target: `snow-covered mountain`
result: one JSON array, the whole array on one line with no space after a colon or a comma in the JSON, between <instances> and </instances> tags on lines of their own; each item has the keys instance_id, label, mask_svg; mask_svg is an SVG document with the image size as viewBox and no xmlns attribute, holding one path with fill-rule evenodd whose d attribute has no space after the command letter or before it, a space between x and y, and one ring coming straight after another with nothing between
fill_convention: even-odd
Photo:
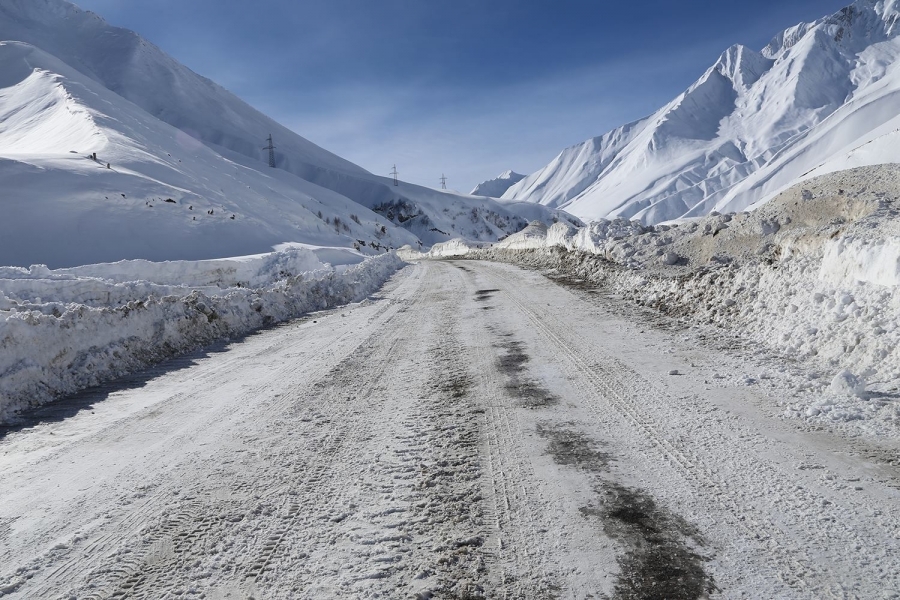
<instances>
[{"instance_id":1,"label":"snow-covered mountain","mask_svg":"<svg viewBox=\"0 0 900 600\"><path fill-rule=\"evenodd\" d=\"M479 184L472 190L471 195L480 196L485 196L495 198L499 198L513 185L517 183L527 176L519 174L511 170L507 170L496 178L485 181Z\"/></svg>"},{"instance_id":2,"label":"snow-covered mountain","mask_svg":"<svg viewBox=\"0 0 900 600\"><path fill-rule=\"evenodd\" d=\"M163 259L199 259L262 252L284 242L359 248L372 254L405 244L426 246L455 237L491 241L523 228L532 219L551 221L570 216L528 203L496 201L427 189L377 176L321 148L266 117L223 88L191 71L133 32L108 25L102 18L62 0L0 0L0 41L0 73L0 265L44 263L57 267L130 258ZM269 133L275 137L277 169L268 168L265 146Z\"/></svg>"},{"instance_id":3,"label":"snow-covered mountain","mask_svg":"<svg viewBox=\"0 0 900 600\"><path fill-rule=\"evenodd\" d=\"M852 167L900 161L900 69L896 59L900 56L900 2L896 0L860 0L833 15L793 27L777 35L760 53L738 45L727 50L689 89L651 116L564 150L550 164L510 188L502 198L525 200L563 209L586 220L607 217L627 217L651 223L709 213L740 210L767 200L803 178Z\"/></svg>"}]
</instances>

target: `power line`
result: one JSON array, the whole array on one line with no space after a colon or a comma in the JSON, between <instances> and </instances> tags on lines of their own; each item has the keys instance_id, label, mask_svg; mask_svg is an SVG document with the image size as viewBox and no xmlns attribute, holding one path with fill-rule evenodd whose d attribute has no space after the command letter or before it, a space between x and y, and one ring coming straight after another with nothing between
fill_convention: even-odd
<instances>
[{"instance_id":1,"label":"power line","mask_svg":"<svg viewBox=\"0 0 900 600\"><path fill-rule=\"evenodd\" d=\"M399 173L397 170L396 164L395 164L391 173L389 174L393 175L394 182L394 186L398 186L399 184L398 177Z\"/></svg>"},{"instance_id":2,"label":"power line","mask_svg":"<svg viewBox=\"0 0 900 600\"><path fill-rule=\"evenodd\" d=\"M445 175L442 172L442 175L440 179L442 185L442 189L447 189L446 184L447 179Z\"/></svg>"},{"instance_id":3,"label":"power line","mask_svg":"<svg viewBox=\"0 0 900 600\"><path fill-rule=\"evenodd\" d=\"M269 167L276 168L275 158L275 154L274 152L275 148L272 135L270 134L267 140L268 141L268 145L262 149L269 151Z\"/></svg>"}]
</instances>

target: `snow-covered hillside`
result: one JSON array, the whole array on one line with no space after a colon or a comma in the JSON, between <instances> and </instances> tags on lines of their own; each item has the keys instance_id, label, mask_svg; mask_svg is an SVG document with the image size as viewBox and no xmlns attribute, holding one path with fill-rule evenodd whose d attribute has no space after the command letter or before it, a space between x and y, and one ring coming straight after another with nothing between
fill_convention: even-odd
<instances>
[{"instance_id":1,"label":"snow-covered hillside","mask_svg":"<svg viewBox=\"0 0 900 600\"><path fill-rule=\"evenodd\" d=\"M0 45L0 211L0 265L43 263L58 267L131 258L161 259L202 259L263 252L282 242L303 242L321 246L355 247L372 254L404 245L425 246L459 236L477 240L493 240L523 228L529 219L553 220L568 217L526 203L502 202L437 191L402 183L398 186L320 148L268 118L216 84L196 74L132 32L108 25L99 17L62 0L3 0L0 4L0 40L15 40ZM275 138L277 169L269 169L263 146L269 133Z\"/></svg>"},{"instance_id":2,"label":"snow-covered hillside","mask_svg":"<svg viewBox=\"0 0 900 600\"><path fill-rule=\"evenodd\" d=\"M496 178L485 181L479 184L472 190L471 195L492 197L493 198L500 198L513 185L525 178L527 176L516 173L511 170L507 170Z\"/></svg>"},{"instance_id":3,"label":"snow-covered hillside","mask_svg":"<svg viewBox=\"0 0 900 600\"><path fill-rule=\"evenodd\" d=\"M503 198L526 200L564 209L584 219L624 217L654 223L680 217L738 210L766 201L803 178L852 167L900 161L900 147L896 143L900 126L900 72L895 61L900 54L900 4L895 0L860 0L839 12L811 23L797 25L777 35L761 53L738 45L729 49L686 91L651 116L565 150L548 165L509 189Z\"/></svg>"},{"instance_id":4,"label":"snow-covered hillside","mask_svg":"<svg viewBox=\"0 0 900 600\"><path fill-rule=\"evenodd\" d=\"M358 239L371 250L416 241L413 235L390 227L391 223L344 197L277 169L258 168L252 160L233 153L226 157L162 122L39 49L23 43L4 42L0 47L0 73L5 87L0 92L0 176L4 217L0 222L0 264L70 266L124 258L169 259L200 259L262 252L283 241L305 241L319 245L347 246ZM347 217L355 213L360 223Z\"/></svg>"}]
</instances>

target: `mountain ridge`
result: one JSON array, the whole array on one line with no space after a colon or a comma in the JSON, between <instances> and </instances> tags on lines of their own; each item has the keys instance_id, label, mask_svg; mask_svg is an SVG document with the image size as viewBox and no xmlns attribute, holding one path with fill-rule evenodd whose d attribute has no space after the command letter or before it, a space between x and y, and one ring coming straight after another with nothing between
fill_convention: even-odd
<instances>
[{"instance_id":1,"label":"mountain ridge","mask_svg":"<svg viewBox=\"0 0 900 600\"><path fill-rule=\"evenodd\" d=\"M511 170L507 170L496 178L484 181L477 185L470 193L470 195L477 196L485 196L495 198L501 197L506 190L526 177L525 175L517 173Z\"/></svg>"},{"instance_id":2,"label":"mountain ridge","mask_svg":"<svg viewBox=\"0 0 900 600\"><path fill-rule=\"evenodd\" d=\"M568 211L583 219L626 217L650 223L720 211L743 210L766 200L826 162L860 144L866 133L884 125L891 116L864 110L868 104L883 102L874 84L890 74L894 59L899 55L897 0L861 0L834 14L780 31L760 53L737 44L726 50L699 79L675 99L651 115L563 150L551 163L508 189L503 198L527 200ZM833 129L837 118L850 118L854 112L869 115L856 125L856 133L845 127L813 151L804 152L805 144L821 126ZM900 153L890 151L884 143L882 155L871 159L889 163L900 159ZM891 77L891 94L900 90L900 72Z\"/></svg>"}]
</instances>

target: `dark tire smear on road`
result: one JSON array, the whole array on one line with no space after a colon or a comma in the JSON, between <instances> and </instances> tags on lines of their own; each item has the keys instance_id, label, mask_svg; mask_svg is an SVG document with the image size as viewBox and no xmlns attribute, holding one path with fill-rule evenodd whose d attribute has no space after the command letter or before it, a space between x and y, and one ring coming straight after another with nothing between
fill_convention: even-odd
<instances>
[{"instance_id":1,"label":"dark tire smear on road","mask_svg":"<svg viewBox=\"0 0 900 600\"><path fill-rule=\"evenodd\" d=\"M703 565L709 558L698 553L705 543L696 528L679 516L658 505L650 495L641 490L627 487L608 478L610 464L614 461L612 455L598 448L598 444L586 436L565 426L546 425L538 428L538 434L549 441L548 452L558 464L578 468L594 475L597 501L579 509L584 517L599 520L605 534L623 544L627 551L617 559L621 570L614 588L613 600L693 600L707 597L718 589L710 575L705 572Z\"/></svg>"},{"instance_id":2,"label":"dark tire smear on road","mask_svg":"<svg viewBox=\"0 0 900 600\"><path fill-rule=\"evenodd\" d=\"M598 521L606 536L624 545L624 552L616 558L620 569L611 600L695 600L707 597L718 589L713 579L703 568L709 558L700 553L706 545L698 530L684 519L662 507L645 491L625 486L613 480L610 467L615 461L614 456L589 437L574 430L574 423L540 425L536 432L548 442L547 452L557 464L582 470L592 475L597 499L579 510L586 519ZM504 334L492 329L502 340L493 346L503 352L497 359L497 369L506 376L505 392L521 407L531 409L553 409L561 400L528 376L526 364L530 361L525 344L514 339L513 334ZM483 301L499 290L477 290L476 300Z\"/></svg>"}]
</instances>

